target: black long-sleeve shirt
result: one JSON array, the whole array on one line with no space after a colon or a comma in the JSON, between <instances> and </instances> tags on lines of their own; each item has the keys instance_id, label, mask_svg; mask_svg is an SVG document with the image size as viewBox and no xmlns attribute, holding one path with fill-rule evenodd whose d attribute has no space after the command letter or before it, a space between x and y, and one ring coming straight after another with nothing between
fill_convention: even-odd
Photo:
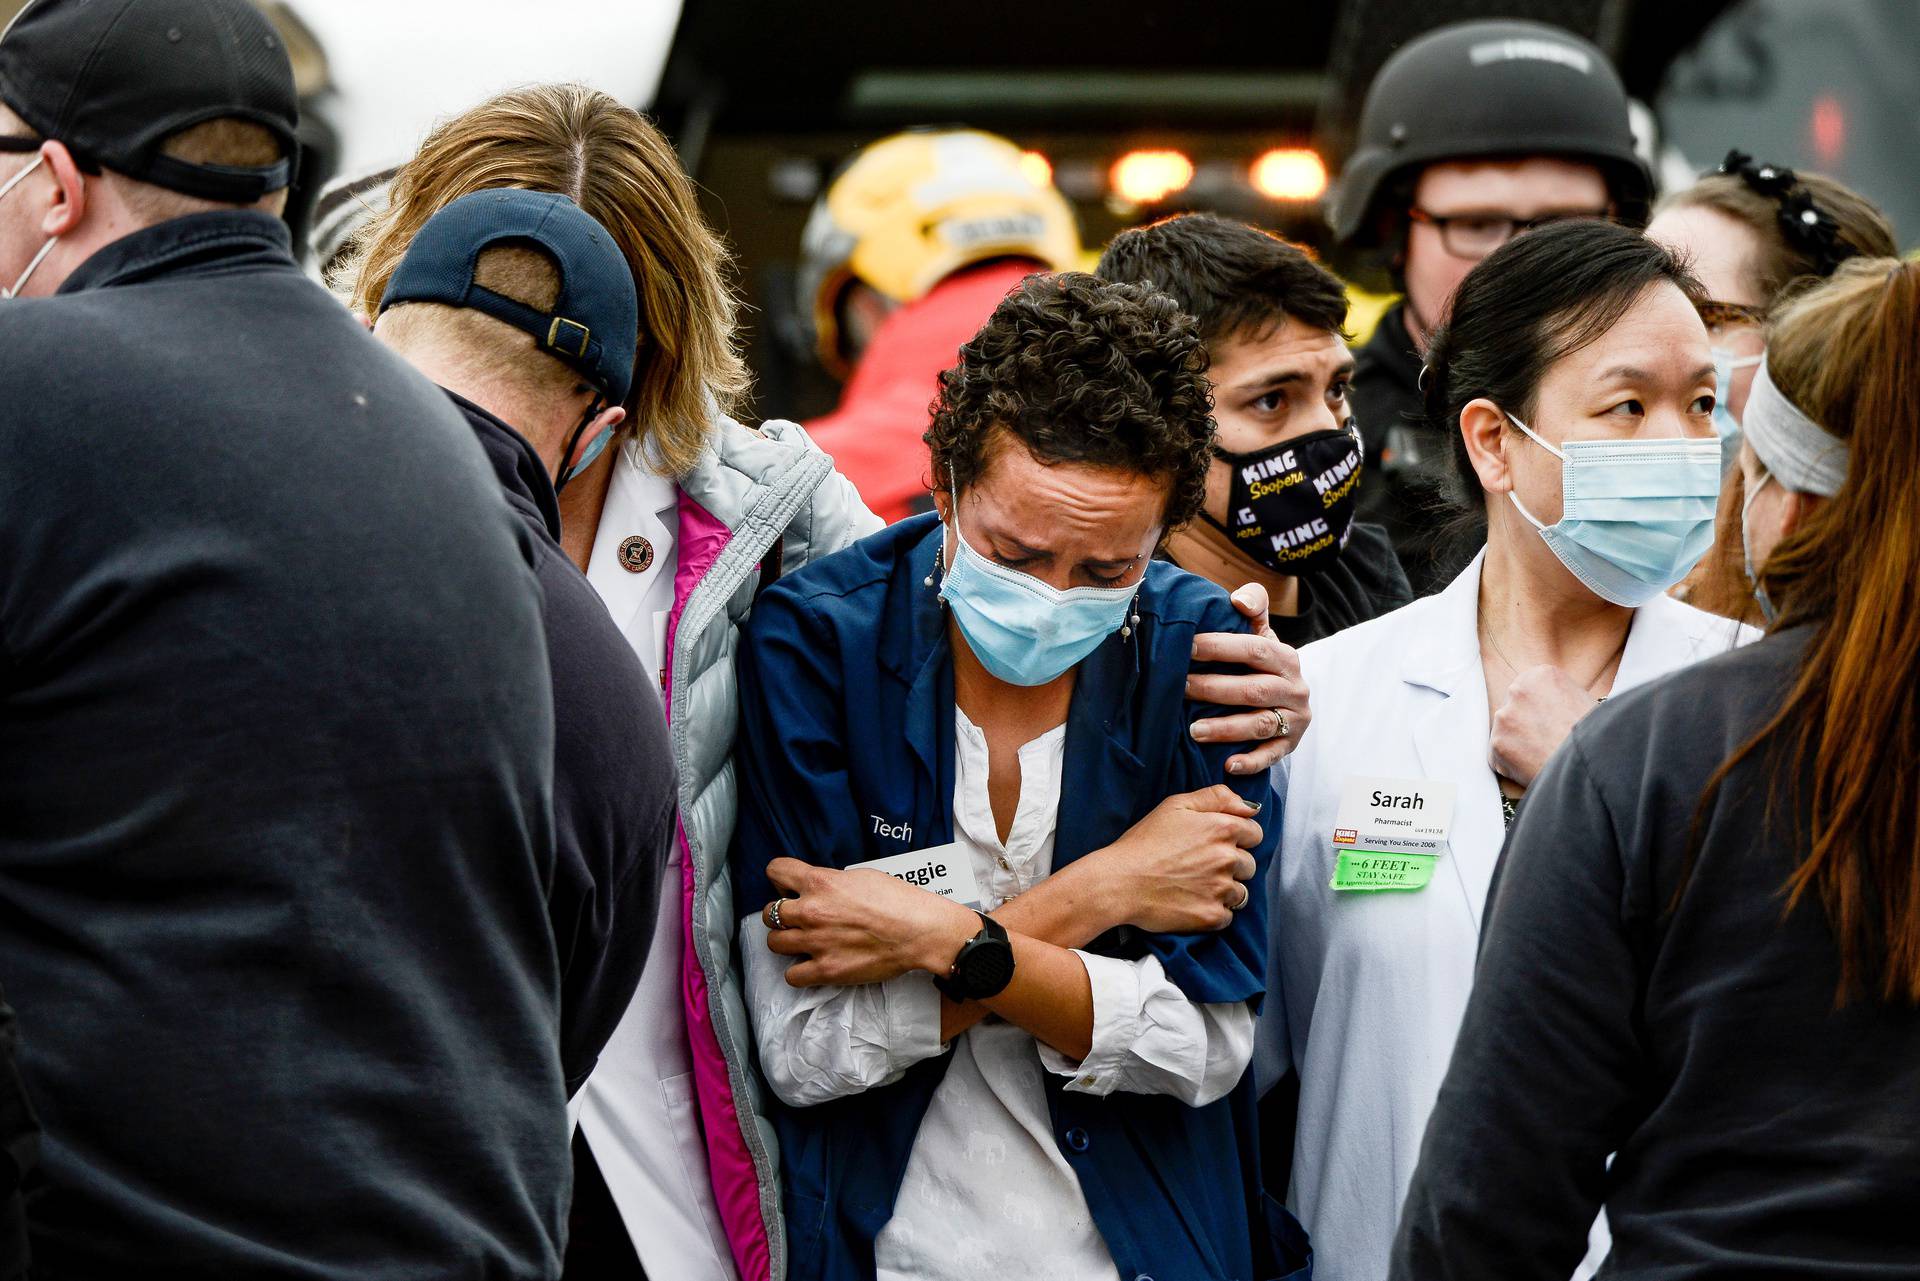
<instances>
[{"instance_id":1,"label":"black long-sleeve shirt","mask_svg":"<svg viewBox=\"0 0 1920 1281\"><path fill-rule=\"evenodd\" d=\"M553 879L551 683L529 533L509 509L472 433L441 392L382 347L296 266L284 223L256 211L196 214L134 232L93 254L53 296L0 304L0 976L20 1019L19 1063L40 1122L43 1184L28 1201L36 1275L48 1278L298 1278L302 1281L537 1281L557 1276L570 1171L558 1040L560 976L546 896Z\"/></svg>"},{"instance_id":2,"label":"black long-sleeve shirt","mask_svg":"<svg viewBox=\"0 0 1920 1281\"><path fill-rule=\"evenodd\" d=\"M1415 597L1434 594L1450 583L1484 542L1484 527L1474 511L1462 507L1456 484L1452 437L1426 421L1423 395L1419 386L1423 362L1408 331L1404 300L1386 310L1368 341L1356 349L1351 401L1367 447L1366 469L1357 492L1359 519L1385 527Z\"/></svg>"},{"instance_id":3,"label":"black long-sleeve shirt","mask_svg":"<svg viewBox=\"0 0 1920 1281\"><path fill-rule=\"evenodd\" d=\"M1529 791L1507 848L1487 919L1473 997L1422 1150L1396 1244L1392 1276L1403 1281L1565 1281L1581 1258L1593 1215L1605 1202L1614 1242L1603 1277L1661 1281L1803 1277L1910 1278L1920 1274L1920 1011L1860 996L1836 1010L1837 950L1816 895L1784 918L1781 888L1802 858L1805 795L1764 752L1742 762L1704 811L1697 863L1686 875L1689 828L1708 777L1781 705L1810 632L1797 628L1628 694L1589 715Z\"/></svg>"},{"instance_id":4,"label":"black long-sleeve shirt","mask_svg":"<svg viewBox=\"0 0 1920 1281\"><path fill-rule=\"evenodd\" d=\"M634 996L652 940L657 906L674 832L675 779L660 696L595 590L560 548L558 502L544 465L528 442L500 418L457 394L449 393L486 451L507 500L535 537L534 569L540 583L553 683L555 726L554 813L557 860L549 907L561 964L561 1057L570 1096L583 1084Z\"/></svg>"},{"instance_id":5,"label":"black long-sleeve shirt","mask_svg":"<svg viewBox=\"0 0 1920 1281\"><path fill-rule=\"evenodd\" d=\"M37 1161L38 1125L15 1063L17 1036L14 1013L0 996L0 1281L15 1281L28 1275L29 1241L25 1212L25 1187Z\"/></svg>"}]
</instances>

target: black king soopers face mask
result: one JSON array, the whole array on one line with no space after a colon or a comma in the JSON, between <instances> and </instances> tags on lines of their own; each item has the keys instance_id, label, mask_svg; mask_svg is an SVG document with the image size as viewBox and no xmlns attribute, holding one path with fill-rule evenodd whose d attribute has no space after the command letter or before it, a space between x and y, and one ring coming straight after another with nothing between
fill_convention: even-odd
<instances>
[{"instance_id":1,"label":"black king soopers face mask","mask_svg":"<svg viewBox=\"0 0 1920 1281\"><path fill-rule=\"evenodd\" d=\"M1356 507L1357 487L1363 467L1363 444L1355 422L1350 418L1343 427L1308 434L1258 451L1243 453L1214 450L1231 470L1227 525L1216 523L1239 550L1258 563L1285 575L1313 574L1329 568L1347 544Z\"/></svg>"}]
</instances>

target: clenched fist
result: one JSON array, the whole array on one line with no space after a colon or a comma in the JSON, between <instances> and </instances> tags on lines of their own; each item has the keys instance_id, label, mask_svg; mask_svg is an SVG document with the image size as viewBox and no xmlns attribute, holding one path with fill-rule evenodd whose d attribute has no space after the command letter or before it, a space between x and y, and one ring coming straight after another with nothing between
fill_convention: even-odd
<instances>
[{"instance_id":1,"label":"clenched fist","mask_svg":"<svg viewBox=\"0 0 1920 1281\"><path fill-rule=\"evenodd\" d=\"M1598 703L1560 667L1542 664L1519 673L1509 686L1507 700L1492 716L1489 761L1496 773L1528 787L1555 750L1564 742L1574 725Z\"/></svg>"}]
</instances>

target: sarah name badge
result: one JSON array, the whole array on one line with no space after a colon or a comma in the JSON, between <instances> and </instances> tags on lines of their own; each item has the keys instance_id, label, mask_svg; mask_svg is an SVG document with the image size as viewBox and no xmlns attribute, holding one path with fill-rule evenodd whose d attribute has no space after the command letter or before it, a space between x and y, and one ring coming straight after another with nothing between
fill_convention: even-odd
<instances>
[{"instance_id":1,"label":"sarah name badge","mask_svg":"<svg viewBox=\"0 0 1920 1281\"><path fill-rule=\"evenodd\" d=\"M851 865L845 870L866 869L880 871L908 883L952 899L968 907L979 908L980 897L969 854L957 844L957 843L909 852Z\"/></svg>"},{"instance_id":2,"label":"sarah name badge","mask_svg":"<svg viewBox=\"0 0 1920 1281\"><path fill-rule=\"evenodd\" d=\"M1451 781L1350 776L1344 781L1332 839L1336 857L1332 888L1337 891L1418 890L1427 886L1436 860L1448 851L1456 788Z\"/></svg>"}]
</instances>

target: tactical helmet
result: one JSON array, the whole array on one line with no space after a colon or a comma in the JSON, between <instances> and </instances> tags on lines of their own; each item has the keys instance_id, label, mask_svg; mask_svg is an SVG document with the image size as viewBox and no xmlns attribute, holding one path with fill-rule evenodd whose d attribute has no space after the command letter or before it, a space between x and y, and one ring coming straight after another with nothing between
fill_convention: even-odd
<instances>
[{"instance_id":1,"label":"tactical helmet","mask_svg":"<svg viewBox=\"0 0 1920 1281\"><path fill-rule=\"evenodd\" d=\"M836 310L843 289L856 278L898 304L915 301L945 277L970 264L1005 257L1031 258L1056 271L1078 267L1081 248L1072 209L1058 190L1028 172L1021 149L1005 138L972 129L911 130L881 139L854 156L816 203L804 231L798 280L798 311L812 321L814 344L825 367L845 377Z\"/></svg>"},{"instance_id":2,"label":"tactical helmet","mask_svg":"<svg viewBox=\"0 0 1920 1281\"><path fill-rule=\"evenodd\" d=\"M1369 88L1359 125L1359 144L1343 172L1327 218L1338 240L1366 245L1376 234L1375 206L1383 191L1410 171L1434 162L1475 157L1554 155L1592 160L1602 170L1622 222L1644 226L1651 194L1651 174L1634 148L1626 91L1614 67L1597 47L1564 29L1526 20L1489 20L1449 24L1414 39L1387 60Z\"/></svg>"}]
</instances>

